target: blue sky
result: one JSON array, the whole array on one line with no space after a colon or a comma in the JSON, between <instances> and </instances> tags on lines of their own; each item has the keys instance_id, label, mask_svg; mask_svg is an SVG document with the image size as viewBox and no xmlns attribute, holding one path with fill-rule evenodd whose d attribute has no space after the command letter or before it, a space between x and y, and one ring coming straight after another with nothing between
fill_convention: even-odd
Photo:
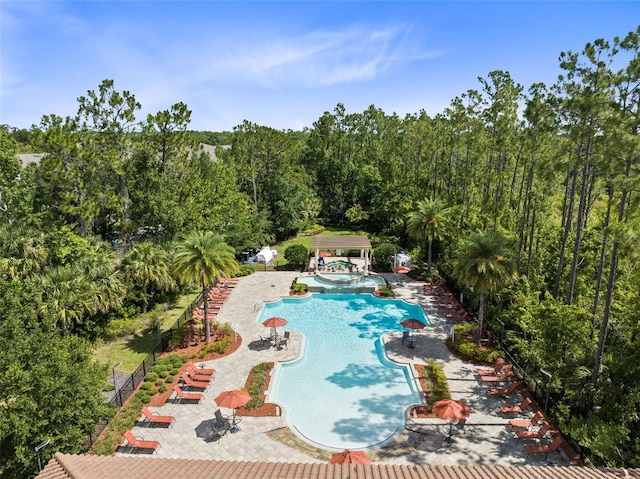
<instances>
[{"instance_id":1,"label":"blue sky","mask_svg":"<svg viewBox=\"0 0 640 479\"><path fill-rule=\"evenodd\" d=\"M405 1L386 2L272 1L11 1L1 0L0 5L0 123L24 129L38 123L44 114L73 115L77 109L77 97L97 88L103 79L114 79L116 90L129 90L143 106L138 119L184 101L192 111L192 130L230 131L245 120L274 128L299 130L311 126L325 111L332 111L340 101L349 113L362 112L372 104L389 114L417 113L423 108L430 116L440 112L467 89L480 89L478 79L497 69L509 71L513 79L527 88L534 82L554 83L559 73L558 58L560 51L581 51L586 43L599 38L612 39L636 29L640 23L640 1Z\"/></svg>"}]
</instances>

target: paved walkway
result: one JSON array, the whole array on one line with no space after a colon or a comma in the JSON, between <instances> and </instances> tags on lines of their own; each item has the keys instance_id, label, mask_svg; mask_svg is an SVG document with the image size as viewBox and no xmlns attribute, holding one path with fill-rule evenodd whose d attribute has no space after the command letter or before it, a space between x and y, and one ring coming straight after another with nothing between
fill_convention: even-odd
<instances>
[{"instance_id":1,"label":"paved walkway","mask_svg":"<svg viewBox=\"0 0 640 479\"><path fill-rule=\"evenodd\" d=\"M198 437L198 433L209 425L217 408L213 399L222 391L242 388L252 367L262 362L291 360L298 356L303 339L299 333L292 331L288 349L263 348L258 340L260 335L265 336L270 332L256 321L263 303L288 295L289 287L298 272L257 272L241 279L221 310L218 319L236 326L243 342L238 350L227 357L206 362L206 366L215 368L217 373L200 404L177 404L170 401L160 408L150 408L160 414L175 416L174 425L169 429L136 427L133 431L136 436L161 442L155 457L274 462L326 462L333 451L321 450L305 443L291 432L283 417L243 417L238 434L229 434L216 441L212 438ZM541 465L546 463L569 465L565 454L553 453L545 460L544 455L528 455L524 451L524 441L517 443L508 421L515 415L506 416L497 411L500 404L518 404L521 398L518 394L506 399L487 396L487 386L479 383L473 365L460 360L450 354L444 343L451 327L423 293L422 283L411 280L404 275L386 275L397 297L422 306L432 325L417 333L416 347L412 350L401 343L401 333L391 332L383 337L389 358L400 363L426 363L428 358L435 358L444 368L453 398L461 400L470 407L471 412L463 433L457 436L453 445L444 441L449 424L439 419L408 418L405 430L384 446L366 451L375 462L404 464L479 465ZM529 410L520 417L530 417L533 413ZM224 415L232 412L222 409Z\"/></svg>"}]
</instances>

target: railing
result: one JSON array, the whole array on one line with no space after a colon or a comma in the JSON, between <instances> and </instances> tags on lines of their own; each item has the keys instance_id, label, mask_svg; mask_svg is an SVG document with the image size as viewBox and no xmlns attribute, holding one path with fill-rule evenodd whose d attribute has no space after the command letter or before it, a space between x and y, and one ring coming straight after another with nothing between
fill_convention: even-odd
<instances>
[{"instance_id":1,"label":"railing","mask_svg":"<svg viewBox=\"0 0 640 479\"><path fill-rule=\"evenodd\" d=\"M155 364L157 359L167 348L175 332L179 330L191 317L194 310L203 299L203 295L201 291L196 298L189 304L185 310L172 326L161 334L159 340L153 348L151 353L144 359L134 372L129 375L119 386L114 383L115 390L112 398L108 402L116 406L121 407L127 401L144 379L146 375ZM90 448L109 423L103 420L97 424L92 433L89 434L88 448Z\"/></svg>"}]
</instances>

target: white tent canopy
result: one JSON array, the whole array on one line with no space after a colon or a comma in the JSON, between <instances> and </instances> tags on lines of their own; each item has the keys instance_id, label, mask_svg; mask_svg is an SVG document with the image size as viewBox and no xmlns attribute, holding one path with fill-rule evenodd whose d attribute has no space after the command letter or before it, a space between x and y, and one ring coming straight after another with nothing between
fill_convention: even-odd
<instances>
[{"instance_id":1,"label":"white tent canopy","mask_svg":"<svg viewBox=\"0 0 640 479\"><path fill-rule=\"evenodd\" d=\"M265 263L269 263L273 258L275 256L278 254L276 250L269 249L271 248L267 246L264 246L256 255L255 260L258 262Z\"/></svg>"}]
</instances>

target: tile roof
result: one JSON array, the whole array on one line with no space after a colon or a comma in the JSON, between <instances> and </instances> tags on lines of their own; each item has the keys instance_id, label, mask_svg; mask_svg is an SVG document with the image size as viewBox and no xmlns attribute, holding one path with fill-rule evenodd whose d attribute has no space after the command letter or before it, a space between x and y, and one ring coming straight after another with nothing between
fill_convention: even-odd
<instances>
[{"instance_id":1,"label":"tile roof","mask_svg":"<svg viewBox=\"0 0 640 479\"><path fill-rule=\"evenodd\" d=\"M135 456L107 456L75 455L56 453L36 479L155 479L159 478L186 479L196 478L201 479L546 479L552 476L556 479L614 479L626 477L640 479L640 469L602 469L574 466L467 466L393 465L389 464L355 465L251 462L195 460L191 459L171 459Z\"/></svg>"}]
</instances>

